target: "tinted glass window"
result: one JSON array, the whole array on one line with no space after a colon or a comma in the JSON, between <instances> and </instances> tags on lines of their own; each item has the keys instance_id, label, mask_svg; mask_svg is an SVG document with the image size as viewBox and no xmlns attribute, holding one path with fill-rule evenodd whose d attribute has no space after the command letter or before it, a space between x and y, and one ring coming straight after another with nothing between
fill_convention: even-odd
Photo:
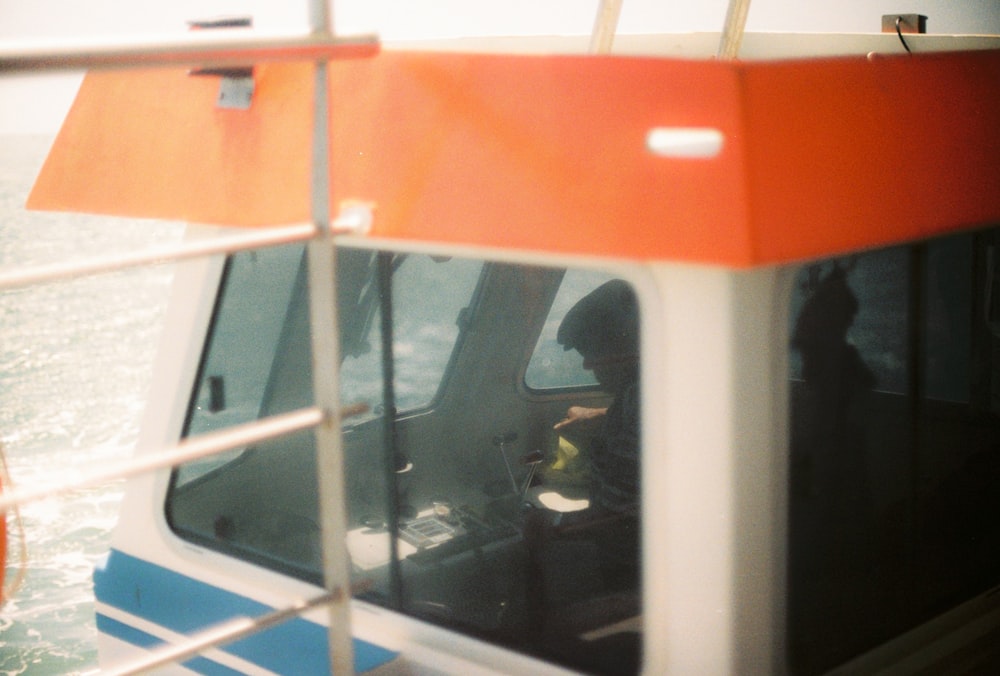
<instances>
[{"instance_id":1,"label":"tinted glass window","mask_svg":"<svg viewBox=\"0 0 1000 676\"><path fill-rule=\"evenodd\" d=\"M791 315L792 377L792 457L790 499L790 583L789 626L792 665L798 673L819 673L894 637L1000 582L1000 408L996 404L1000 390L1000 333L992 329L995 232L945 238L920 245L883 250L809 266L800 273Z\"/></svg>"},{"instance_id":2,"label":"tinted glass window","mask_svg":"<svg viewBox=\"0 0 1000 676\"><path fill-rule=\"evenodd\" d=\"M637 300L630 286L603 273L483 262L479 260L345 250L338 254L338 300L343 358L341 396L344 404L367 403L368 413L345 420L344 445L348 519L347 549L365 600L568 666L601 673L634 672L639 660L639 361ZM301 249L274 258L245 254L231 260L191 406L192 433L310 405L311 389L307 301ZM195 464L177 469L167 503L168 520L177 534L191 541L317 583L320 573L314 440L309 432L245 448L221 463ZM575 390L536 391L526 398L522 380L533 348L545 344L550 352L574 356L574 364L548 363L549 387L578 386Z\"/></svg>"},{"instance_id":3,"label":"tinted glass window","mask_svg":"<svg viewBox=\"0 0 1000 676\"><path fill-rule=\"evenodd\" d=\"M389 259L394 282L393 297L395 393L397 409L409 410L429 405L436 395L459 335L462 312L470 303L482 269L482 262L453 258L443 259L420 255L396 255ZM382 395L381 306L376 295L365 301L371 304L364 311L372 313L362 348L353 350L343 361L341 373L341 395L344 402L380 402ZM374 277L369 291L377 292Z\"/></svg>"},{"instance_id":4,"label":"tinted glass window","mask_svg":"<svg viewBox=\"0 0 1000 676\"><path fill-rule=\"evenodd\" d=\"M303 248L297 246L274 248L232 257L226 266L225 285L227 292L218 300L212 330L212 349L206 352L189 414L188 435L195 435L258 419L260 415L275 359L283 352L277 349L280 342L287 342L289 331L284 322L293 297L301 295L300 266ZM237 457L242 451L237 450L185 465L176 472L175 481L181 485ZM285 406L284 412L310 401L312 389L307 368L299 374L291 388L302 392L296 403Z\"/></svg>"},{"instance_id":5,"label":"tinted glass window","mask_svg":"<svg viewBox=\"0 0 1000 676\"><path fill-rule=\"evenodd\" d=\"M597 385L593 373L583 368L583 359L577 351L565 349L557 340L557 331L563 319L575 302L601 284L612 279L609 275L589 270L567 270L528 365L525 377L526 386L533 389L541 389Z\"/></svg>"}]
</instances>

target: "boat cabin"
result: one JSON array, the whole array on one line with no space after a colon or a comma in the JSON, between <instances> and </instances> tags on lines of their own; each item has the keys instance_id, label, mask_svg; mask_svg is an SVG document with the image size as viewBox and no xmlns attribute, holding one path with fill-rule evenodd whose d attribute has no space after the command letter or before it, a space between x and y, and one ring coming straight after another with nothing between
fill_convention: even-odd
<instances>
[{"instance_id":1,"label":"boat cabin","mask_svg":"<svg viewBox=\"0 0 1000 676\"><path fill-rule=\"evenodd\" d=\"M539 50L386 49L329 63L331 200L371 219L370 231L335 236L335 264L324 278L302 241L180 263L138 452L308 409L324 376L315 341L334 339L342 467L318 469L314 430L255 441L129 483L112 551L95 576L102 658L107 664L230 618L264 613L316 592L324 580L322 486L341 475L355 668L380 673L818 673L902 668L940 673L1000 663L1000 283L997 272L1000 238L1000 58L997 51L900 55L895 35L875 37L853 56L743 61L690 60L651 52L595 56ZM309 63L257 64L248 108L223 110L214 103L219 81L174 69L90 74L35 189L34 206L188 218L210 224L275 225L308 220L308 95L314 85ZM313 613L190 659L184 673L325 673L330 669L323 613ZM312 308L323 293L336 297L336 321L318 327ZM126 157L144 172L112 168Z\"/></svg>"}]
</instances>

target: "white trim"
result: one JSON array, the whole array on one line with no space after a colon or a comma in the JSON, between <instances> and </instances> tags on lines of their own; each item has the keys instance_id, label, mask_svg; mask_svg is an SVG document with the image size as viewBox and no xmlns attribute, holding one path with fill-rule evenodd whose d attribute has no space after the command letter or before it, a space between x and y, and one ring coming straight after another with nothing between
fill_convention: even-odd
<instances>
[{"instance_id":1,"label":"white trim","mask_svg":"<svg viewBox=\"0 0 1000 676\"><path fill-rule=\"evenodd\" d=\"M318 597L297 601L287 606L256 617L236 617L212 627L205 628L161 647L148 651L144 657L118 668L107 668L102 671L111 676L131 676L185 661L189 659L201 656L207 657L211 654L223 654L213 649L251 636L257 633L300 616L309 609L340 603L340 599L331 594L325 594Z\"/></svg>"},{"instance_id":2,"label":"white trim","mask_svg":"<svg viewBox=\"0 0 1000 676\"><path fill-rule=\"evenodd\" d=\"M127 642L107 634L99 633L97 639L98 652L103 657L102 661L107 661L113 667L127 660L131 660L143 653L142 649ZM178 665L174 665L170 667L162 669L158 672L158 676L191 676L197 673ZM98 669L93 671L85 672L82 676L97 676L102 672Z\"/></svg>"},{"instance_id":3,"label":"white trim","mask_svg":"<svg viewBox=\"0 0 1000 676\"><path fill-rule=\"evenodd\" d=\"M406 674L421 673L481 675L531 674L535 676L563 676L575 673L565 668L546 662L509 648L493 645L482 640L355 599L352 603L352 618L355 637L398 652L394 665Z\"/></svg>"}]
</instances>

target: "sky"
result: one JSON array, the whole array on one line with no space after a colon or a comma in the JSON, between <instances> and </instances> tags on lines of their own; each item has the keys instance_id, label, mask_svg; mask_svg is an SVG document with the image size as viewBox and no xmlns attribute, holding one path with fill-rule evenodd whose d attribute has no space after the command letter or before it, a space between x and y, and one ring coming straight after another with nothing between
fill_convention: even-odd
<instances>
[{"instance_id":1,"label":"sky","mask_svg":"<svg viewBox=\"0 0 1000 676\"><path fill-rule=\"evenodd\" d=\"M162 35L186 31L186 20L232 14L253 15L257 28L288 31L307 25L307 1L279 0L0 0L0 40L5 43L95 38L104 35ZM376 32L384 41L415 37L449 37L469 35L586 34L591 31L599 0L346 0L335 3L334 22L338 33ZM752 0L747 23L747 31L841 32L879 32L882 14L902 11L928 15L928 33L1000 33L1000 0ZM0 76L0 133L54 133L57 129L79 85L79 73L41 76ZM720 31L724 21L728 0L624 0L618 28L620 33Z\"/></svg>"}]
</instances>

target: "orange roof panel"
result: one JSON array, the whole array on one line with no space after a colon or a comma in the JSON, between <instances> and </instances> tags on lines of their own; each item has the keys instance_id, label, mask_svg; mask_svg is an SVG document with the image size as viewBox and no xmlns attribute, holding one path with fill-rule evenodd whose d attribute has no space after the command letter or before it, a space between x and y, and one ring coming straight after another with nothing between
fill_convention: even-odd
<instances>
[{"instance_id":1,"label":"orange roof panel","mask_svg":"<svg viewBox=\"0 0 1000 676\"><path fill-rule=\"evenodd\" d=\"M530 56L384 52L370 59L330 63L332 199L376 202L373 236L543 251L699 262L742 267L832 254L1000 220L1000 52L921 56L744 63L605 56ZM31 207L247 225L308 221L312 70L309 64L258 65L253 106L247 111L218 110L214 104L217 82L173 70L88 74L29 201ZM649 151L646 135L656 128L713 129L723 141L717 154L706 157L666 157Z\"/></svg>"}]
</instances>

